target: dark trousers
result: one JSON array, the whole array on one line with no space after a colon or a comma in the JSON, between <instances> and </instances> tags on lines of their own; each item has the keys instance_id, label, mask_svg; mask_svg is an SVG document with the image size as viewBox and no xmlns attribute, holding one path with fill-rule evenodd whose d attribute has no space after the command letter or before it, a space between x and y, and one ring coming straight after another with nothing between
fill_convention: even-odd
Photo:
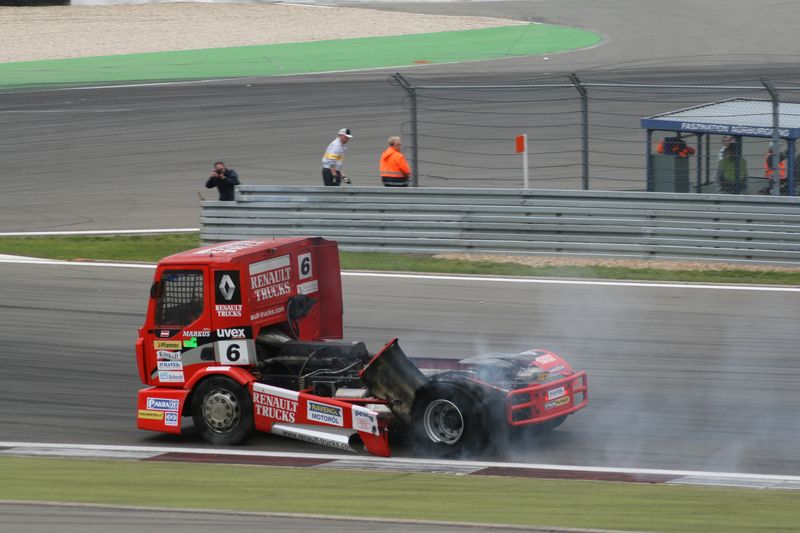
<instances>
[{"instance_id":1,"label":"dark trousers","mask_svg":"<svg viewBox=\"0 0 800 533\"><path fill-rule=\"evenodd\" d=\"M386 177L381 177L384 187L408 187L409 183L408 179L402 179Z\"/></svg>"},{"instance_id":2,"label":"dark trousers","mask_svg":"<svg viewBox=\"0 0 800 533\"><path fill-rule=\"evenodd\" d=\"M325 186L339 186L341 180L339 175L334 175L330 168L322 168L322 175L323 181Z\"/></svg>"}]
</instances>

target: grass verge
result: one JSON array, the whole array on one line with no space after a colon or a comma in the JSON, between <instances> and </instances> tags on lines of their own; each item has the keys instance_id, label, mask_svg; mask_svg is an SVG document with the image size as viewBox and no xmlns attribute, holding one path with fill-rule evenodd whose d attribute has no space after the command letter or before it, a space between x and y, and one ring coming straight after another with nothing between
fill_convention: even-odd
<instances>
[{"instance_id":1,"label":"grass verge","mask_svg":"<svg viewBox=\"0 0 800 533\"><path fill-rule=\"evenodd\" d=\"M220 509L246 511L327 514L331 515L470 522L670 532L719 532L786 531L795 530L800 493L790 491L762 490L472 476L320 470L226 465L5 457L0 459L4 482L0 486L0 499L112 504L172 508Z\"/></svg>"},{"instance_id":2,"label":"grass verge","mask_svg":"<svg viewBox=\"0 0 800 533\"><path fill-rule=\"evenodd\" d=\"M159 52L53 60L0 63L0 87L13 87L126 82L152 80L160 81L284 75L404 66L422 63L446 63L548 54L593 46L601 41L601 35L581 29L545 24L522 24L495 28L379 37L356 38L293 43Z\"/></svg>"},{"instance_id":3,"label":"grass verge","mask_svg":"<svg viewBox=\"0 0 800 533\"><path fill-rule=\"evenodd\" d=\"M600 266L546 266L536 267L510 263L440 259L428 255L377 253L341 252L341 265L344 270L375 270L458 274L601 279L616 280L647 280L684 282L800 285L800 272L736 270L663 270L656 268L635 268ZM0 238L0 254L7 254L66 260L78 259L155 262L165 256L201 245L198 234L170 234L166 235L125 236L15 237Z\"/></svg>"}]
</instances>

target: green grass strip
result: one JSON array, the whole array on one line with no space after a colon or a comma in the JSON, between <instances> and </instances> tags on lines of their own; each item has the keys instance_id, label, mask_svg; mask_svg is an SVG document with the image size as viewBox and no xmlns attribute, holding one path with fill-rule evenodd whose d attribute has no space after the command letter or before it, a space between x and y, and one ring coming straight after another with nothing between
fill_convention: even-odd
<instances>
[{"instance_id":1,"label":"green grass strip","mask_svg":"<svg viewBox=\"0 0 800 533\"><path fill-rule=\"evenodd\" d=\"M637 268L594 266L552 266L536 267L500 262L437 259L429 255L405 254L341 252L341 265L344 270L370 270L460 274L603 279L614 280L639 280L683 282L800 285L800 272L733 270L664 270L656 268ZM0 254L7 254L65 260L84 259L98 260L156 262L165 256L200 246L201 242L198 234L169 234L144 236L0 237Z\"/></svg>"},{"instance_id":2,"label":"green grass strip","mask_svg":"<svg viewBox=\"0 0 800 533\"><path fill-rule=\"evenodd\" d=\"M428 520L691 533L774 531L796 531L800 492L786 491L508 478L424 474L320 470L227 465L0 457L3 482L0 486L0 499L111 504L173 508L216 509Z\"/></svg>"},{"instance_id":3,"label":"green grass strip","mask_svg":"<svg viewBox=\"0 0 800 533\"><path fill-rule=\"evenodd\" d=\"M0 64L0 87L24 87L54 85L74 85L157 80L161 81L240 77L268 76L387 67L399 67L423 63L447 63L555 53L592 46L602 41L598 34L574 28L544 24L523 24L487 29L295 43L133 54L57 60L18 62Z\"/></svg>"}]
</instances>

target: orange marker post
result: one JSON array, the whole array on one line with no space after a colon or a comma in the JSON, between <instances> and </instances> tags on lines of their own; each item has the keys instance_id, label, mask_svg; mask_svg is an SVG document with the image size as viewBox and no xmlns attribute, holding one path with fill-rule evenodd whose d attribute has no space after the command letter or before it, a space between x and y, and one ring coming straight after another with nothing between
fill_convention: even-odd
<instances>
[{"instance_id":1,"label":"orange marker post","mask_svg":"<svg viewBox=\"0 0 800 533\"><path fill-rule=\"evenodd\" d=\"M524 189L529 189L528 161L528 157L527 134L522 134L515 137L516 145L516 153L523 153L523 169Z\"/></svg>"}]
</instances>

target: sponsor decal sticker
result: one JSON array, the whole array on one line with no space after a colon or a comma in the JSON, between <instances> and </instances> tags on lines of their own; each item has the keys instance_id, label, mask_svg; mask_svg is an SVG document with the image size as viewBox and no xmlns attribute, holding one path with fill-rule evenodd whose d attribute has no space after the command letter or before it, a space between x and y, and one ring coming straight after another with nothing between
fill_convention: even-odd
<instances>
[{"instance_id":1,"label":"sponsor decal sticker","mask_svg":"<svg viewBox=\"0 0 800 533\"><path fill-rule=\"evenodd\" d=\"M545 409L552 409L556 407L564 405L570 402L570 399L567 395L558 399L547 402L544 405Z\"/></svg>"},{"instance_id":2,"label":"sponsor decal sticker","mask_svg":"<svg viewBox=\"0 0 800 533\"><path fill-rule=\"evenodd\" d=\"M548 364L553 363L557 361L556 357L551 354L544 354L534 359L534 362L538 364Z\"/></svg>"},{"instance_id":3,"label":"sponsor decal sticker","mask_svg":"<svg viewBox=\"0 0 800 533\"><path fill-rule=\"evenodd\" d=\"M343 427L343 412L341 407L324 404L311 400L307 400L307 419L325 424Z\"/></svg>"},{"instance_id":4,"label":"sponsor decal sticker","mask_svg":"<svg viewBox=\"0 0 800 533\"><path fill-rule=\"evenodd\" d=\"M226 305L215 305L216 313L218 317L242 317L242 304L233 304L229 305L225 304Z\"/></svg>"},{"instance_id":5,"label":"sponsor decal sticker","mask_svg":"<svg viewBox=\"0 0 800 533\"><path fill-rule=\"evenodd\" d=\"M274 428L273 426L272 433L281 436L285 436L310 443L345 450L352 451L352 448L346 443L340 442L336 440L315 435L297 434L285 431L283 428Z\"/></svg>"},{"instance_id":6,"label":"sponsor decal sticker","mask_svg":"<svg viewBox=\"0 0 800 533\"><path fill-rule=\"evenodd\" d=\"M157 398L147 398L147 409L155 411L177 411L179 408L179 400L175 399Z\"/></svg>"},{"instance_id":7,"label":"sponsor decal sticker","mask_svg":"<svg viewBox=\"0 0 800 533\"><path fill-rule=\"evenodd\" d=\"M211 371L229 371L231 367L229 366L209 366L204 369L208 372Z\"/></svg>"},{"instance_id":8,"label":"sponsor decal sticker","mask_svg":"<svg viewBox=\"0 0 800 533\"><path fill-rule=\"evenodd\" d=\"M565 389L563 386L558 388L547 391L547 399L549 400L553 400L561 397L565 395L566 394Z\"/></svg>"},{"instance_id":9,"label":"sponsor decal sticker","mask_svg":"<svg viewBox=\"0 0 800 533\"><path fill-rule=\"evenodd\" d=\"M241 307L242 301L241 297L239 272L235 270L229 270L227 271L215 271L214 275L215 289L215 302L218 316L241 316ZM235 313L238 307L238 314L222 314L219 312L231 312Z\"/></svg>"},{"instance_id":10,"label":"sponsor decal sticker","mask_svg":"<svg viewBox=\"0 0 800 533\"><path fill-rule=\"evenodd\" d=\"M295 423L298 404L297 398L292 399L284 396L288 395L278 395L265 392L259 392L254 384L253 399L256 415L283 422L290 423Z\"/></svg>"},{"instance_id":11,"label":"sponsor decal sticker","mask_svg":"<svg viewBox=\"0 0 800 533\"><path fill-rule=\"evenodd\" d=\"M177 412L166 412L165 415L164 422L166 426L178 426L179 417Z\"/></svg>"},{"instance_id":12,"label":"sponsor decal sticker","mask_svg":"<svg viewBox=\"0 0 800 533\"><path fill-rule=\"evenodd\" d=\"M183 347L181 341L175 340L177 341L172 341L154 340L154 348L157 350L179 350Z\"/></svg>"},{"instance_id":13,"label":"sponsor decal sticker","mask_svg":"<svg viewBox=\"0 0 800 533\"><path fill-rule=\"evenodd\" d=\"M159 335L159 337L164 338L168 338L172 335L171 334L169 330L160 330Z\"/></svg>"},{"instance_id":14,"label":"sponsor decal sticker","mask_svg":"<svg viewBox=\"0 0 800 533\"><path fill-rule=\"evenodd\" d=\"M197 338L194 337L190 339L185 339L183 340L183 344L184 348L196 348L198 347L198 343Z\"/></svg>"},{"instance_id":15,"label":"sponsor decal sticker","mask_svg":"<svg viewBox=\"0 0 800 533\"><path fill-rule=\"evenodd\" d=\"M183 371L166 371L158 370L158 378L162 383L166 383L171 382L180 383L184 382L184 375Z\"/></svg>"},{"instance_id":16,"label":"sponsor decal sticker","mask_svg":"<svg viewBox=\"0 0 800 533\"><path fill-rule=\"evenodd\" d=\"M251 296L254 302L263 302L291 294L292 293L291 276L291 265L289 256L285 255L280 257L251 264L249 267Z\"/></svg>"},{"instance_id":17,"label":"sponsor decal sticker","mask_svg":"<svg viewBox=\"0 0 800 533\"><path fill-rule=\"evenodd\" d=\"M156 352L158 361L181 361L181 352L177 351L169 351L159 350Z\"/></svg>"},{"instance_id":18,"label":"sponsor decal sticker","mask_svg":"<svg viewBox=\"0 0 800 533\"><path fill-rule=\"evenodd\" d=\"M377 419L377 413L368 409L359 406L353 405L352 410L353 429L359 431L371 433L375 435L379 435Z\"/></svg>"},{"instance_id":19,"label":"sponsor decal sticker","mask_svg":"<svg viewBox=\"0 0 800 533\"><path fill-rule=\"evenodd\" d=\"M139 409L137 415L139 419L154 420L163 420L164 416L164 411L146 410Z\"/></svg>"},{"instance_id":20,"label":"sponsor decal sticker","mask_svg":"<svg viewBox=\"0 0 800 533\"><path fill-rule=\"evenodd\" d=\"M181 361L158 361L157 366L158 370L163 370L165 371L174 370L183 371L183 366Z\"/></svg>"},{"instance_id":21,"label":"sponsor decal sticker","mask_svg":"<svg viewBox=\"0 0 800 533\"><path fill-rule=\"evenodd\" d=\"M227 328L223 329L217 329L216 332L218 338L246 338L245 328Z\"/></svg>"},{"instance_id":22,"label":"sponsor decal sticker","mask_svg":"<svg viewBox=\"0 0 800 533\"><path fill-rule=\"evenodd\" d=\"M312 281L306 282L298 285L297 288L298 294L309 294L314 293L318 291L318 283L317 279Z\"/></svg>"},{"instance_id":23,"label":"sponsor decal sticker","mask_svg":"<svg viewBox=\"0 0 800 533\"><path fill-rule=\"evenodd\" d=\"M279 315L283 313L285 309L284 306L278 306L269 309L252 314L251 315L250 319L254 321L258 320L272 316Z\"/></svg>"},{"instance_id":24,"label":"sponsor decal sticker","mask_svg":"<svg viewBox=\"0 0 800 533\"><path fill-rule=\"evenodd\" d=\"M211 337L211 329L207 330L185 330L182 335L187 338L194 337Z\"/></svg>"}]
</instances>

